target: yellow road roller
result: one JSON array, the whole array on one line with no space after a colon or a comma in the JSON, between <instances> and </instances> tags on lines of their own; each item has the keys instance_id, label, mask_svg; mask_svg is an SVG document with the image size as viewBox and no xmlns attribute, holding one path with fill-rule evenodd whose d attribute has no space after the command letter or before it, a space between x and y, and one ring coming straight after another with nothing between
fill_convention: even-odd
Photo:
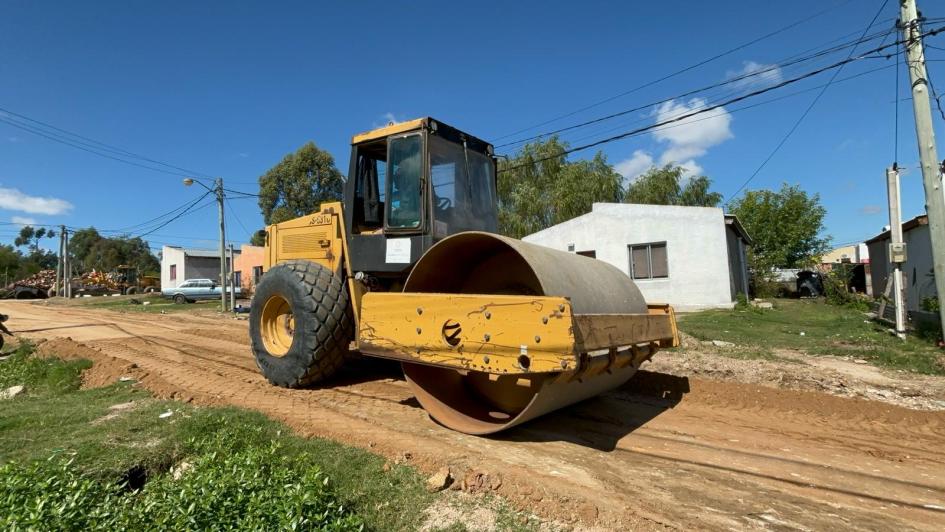
<instances>
[{"instance_id":1,"label":"yellow road roller","mask_svg":"<svg viewBox=\"0 0 945 532\"><path fill-rule=\"evenodd\" d=\"M267 227L264 271L253 298L250 317L251 344L257 364L270 383L294 389L330 379L351 352L399 361L417 401L442 425L461 432L480 435L494 433L624 384L659 348L679 343L672 307L647 304L634 282L618 269L602 261L501 236L497 232L496 161L491 144L431 118L419 118L353 136L349 174L341 202L324 203L317 212Z\"/></svg>"}]
</instances>

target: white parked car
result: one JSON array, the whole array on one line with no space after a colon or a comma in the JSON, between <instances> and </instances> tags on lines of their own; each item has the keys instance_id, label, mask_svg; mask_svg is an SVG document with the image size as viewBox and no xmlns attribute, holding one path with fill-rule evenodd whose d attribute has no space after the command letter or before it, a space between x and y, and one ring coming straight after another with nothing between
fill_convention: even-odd
<instances>
[{"instance_id":1,"label":"white parked car","mask_svg":"<svg viewBox=\"0 0 945 532\"><path fill-rule=\"evenodd\" d=\"M190 279L185 281L177 287L162 290L162 296L173 299L175 303L181 304L198 300L217 299L221 297L222 290L221 286L211 279ZM236 286L235 292L238 297L241 293L241 288ZM227 286L227 293L233 292L233 287Z\"/></svg>"}]
</instances>

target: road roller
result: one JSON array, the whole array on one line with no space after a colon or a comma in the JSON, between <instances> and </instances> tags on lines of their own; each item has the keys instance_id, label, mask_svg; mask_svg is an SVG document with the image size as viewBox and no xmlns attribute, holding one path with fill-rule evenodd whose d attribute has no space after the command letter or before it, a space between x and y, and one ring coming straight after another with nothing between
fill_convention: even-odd
<instances>
[{"instance_id":1,"label":"road roller","mask_svg":"<svg viewBox=\"0 0 945 532\"><path fill-rule=\"evenodd\" d=\"M602 261L498 235L496 160L491 144L431 118L419 118L355 135L342 201L323 203L317 212L266 227L264 274L256 286L250 313L250 337L255 360L263 375L273 384L294 389L328 381L352 353L400 361L408 385L421 406L440 424L463 433L485 435L507 429L549 412L623 385L660 348L679 343L673 309L666 304L647 304L637 286L624 272Z\"/></svg>"}]
</instances>

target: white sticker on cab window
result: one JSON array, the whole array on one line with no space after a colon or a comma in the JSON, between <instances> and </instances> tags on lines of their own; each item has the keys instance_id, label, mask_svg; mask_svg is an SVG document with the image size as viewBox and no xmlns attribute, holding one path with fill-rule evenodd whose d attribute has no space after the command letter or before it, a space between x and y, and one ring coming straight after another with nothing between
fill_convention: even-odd
<instances>
[{"instance_id":1,"label":"white sticker on cab window","mask_svg":"<svg viewBox=\"0 0 945 532\"><path fill-rule=\"evenodd\" d=\"M389 238L386 242L386 247L385 262L389 264L409 264L411 261L411 242L410 238Z\"/></svg>"}]
</instances>

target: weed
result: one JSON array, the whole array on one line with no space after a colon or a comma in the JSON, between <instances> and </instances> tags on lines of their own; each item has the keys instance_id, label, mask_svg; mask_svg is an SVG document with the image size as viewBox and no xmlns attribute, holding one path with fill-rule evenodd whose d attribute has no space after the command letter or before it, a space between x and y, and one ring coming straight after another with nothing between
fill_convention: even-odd
<instances>
[{"instance_id":1,"label":"weed","mask_svg":"<svg viewBox=\"0 0 945 532\"><path fill-rule=\"evenodd\" d=\"M798 350L813 355L853 356L887 367L929 374L945 374L945 368L936 362L941 358L941 350L928 341L912 336L903 341L891 335L883 328L868 319L863 312L844 306L828 305L815 300L783 300L778 301L776 310L758 313L734 310L717 310L681 315L679 329L701 340L720 340L732 342L747 349L743 352L737 349L725 350L721 354L744 357L757 353L757 358L765 358L764 354L776 349Z\"/></svg>"}]
</instances>

